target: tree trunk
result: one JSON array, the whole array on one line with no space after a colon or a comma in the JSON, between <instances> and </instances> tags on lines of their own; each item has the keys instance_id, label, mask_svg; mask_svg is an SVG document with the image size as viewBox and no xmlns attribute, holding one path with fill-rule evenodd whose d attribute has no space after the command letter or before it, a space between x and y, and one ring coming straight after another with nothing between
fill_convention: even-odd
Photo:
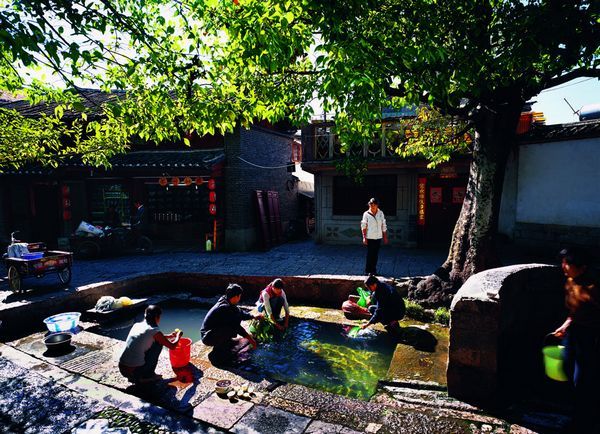
<instances>
[{"instance_id":1,"label":"tree trunk","mask_svg":"<svg viewBox=\"0 0 600 434\"><path fill-rule=\"evenodd\" d=\"M468 183L462 208L454 229L447 259L435 273L420 282L414 287L409 295L431 306L448 305L458 289L472 274L500 265L495 245L502 190L507 159L515 139L515 133L523 101L515 101L515 103L481 113L475 121L475 135L473 155Z\"/></svg>"}]
</instances>

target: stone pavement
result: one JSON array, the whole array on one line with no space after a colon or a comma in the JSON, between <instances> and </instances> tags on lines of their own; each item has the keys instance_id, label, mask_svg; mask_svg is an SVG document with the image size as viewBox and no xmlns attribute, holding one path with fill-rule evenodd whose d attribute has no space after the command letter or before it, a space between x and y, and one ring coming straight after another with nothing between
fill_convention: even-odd
<instances>
[{"instance_id":1,"label":"stone pavement","mask_svg":"<svg viewBox=\"0 0 600 434\"><path fill-rule=\"evenodd\" d=\"M284 244L265 252L242 252L238 253L173 251L162 251L148 255L133 255L101 258L92 260L74 260L72 288L96 282L116 279L135 274L156 273L172 271L179 272L219 274L279 276L310 275L362 275L365 263L366 249L362 246L340 246L315 244L312 240ZM408 249L385 245L380 252L379 269L381 275L387 277L421 276L430 274L440 266L448 254L445 248L433 249ZM59 279L52 273L39 280L27 278L24 282L25 288L46 285L56 286ZM4 290L8 289L5 282L0 289Z\"/></svg>"},{"instance_id":2,"label":"stone pavement","mask_svg":"<svg viewBox=\"0 0 600 434\"><path fill-rule=\"evenodd\" d=\"M443 392L390 387L384 387L369 401L354 399L293 384L282 383L241 368L216 368L208 359L208 348L198 342L193 344L189 378L193 381L184 383L175 378L165 350L161 355L157 371L165 379L149 389L133 389L115 368L123 342L91 332L95 324L81 323L83 330L72 336L77 350L50 358L41 342L43 331L0 346L0 422L9 432L46 433L68 432L90 420L101 418L108 413L123 423L133 418L132 426L145 426L143 431L133 429L134 433L172 432L189 433L220 432L281 434L322 433L357 434L362 432L384 434L400 433L521 434L532 432L507 421L486 415L478 409L450 398ZM248 383L255 391L250 399L230 400L214 394L216 380L229 379L234 387ZM321 320L327 318L336 322L346 321L338 310L330 310L326 316L319 315ZM303 315L311 314L309 308Z\"/></svg>"}]
</instances>

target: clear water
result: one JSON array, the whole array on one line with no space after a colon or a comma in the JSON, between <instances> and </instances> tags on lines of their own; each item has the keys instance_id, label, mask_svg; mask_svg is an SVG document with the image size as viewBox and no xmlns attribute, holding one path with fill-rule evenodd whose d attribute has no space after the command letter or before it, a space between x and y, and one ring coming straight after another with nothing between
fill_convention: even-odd
<instances>
[{"instance_id":1,"label":"clear water","mask_svg":"<svg viewBox=\"0 0 600 434\"><path fill-rule=\"evenodd\" d=\"M276 380L304 385L313 388L360 399L369 399L375 392L378 380L386 376L393 354L395 346L386 335L367 330L355 338L348 338L349 327L324 322L301 320L292 320L289 329L281 339L260 345L256 350L250 352L250 359L243 363L242 368ZM200 339L199 330L208 309L180 302L174 303L162 303L163 314L159 326L164 333L169 333L176 328L183 330L185 335L195 342ZM143 319L142 313L134 318L102 326L96 333L125 341L132 324Z\"/></svg>"},{"instance_id":2,"label":"clear water","mask_svg":"<svg viewBox=\"0 0 600 434\"><path fill-rule=\"evenodd\" d=\"M348 329L336 324L300 320L292 322L290 328L281 340L261 345L257 350L253 351L247 369L281 381L299 384L318 389L360 399L369 399L375 392L378 380L386 376L393 354L395 346L386 335L368 332L354 339L347 336Z\"/></svg>"},{"instance_id":3,"label":"clear water","mask_svg":"<svg viewBox=\"0 0 600 434\"><path fill-rule=\"evenodd\" d=\"M183 331L183 335L191 339L195 342L200 340L200 329L203 321L209 309L198 305L176 301L169 302L159 304L163 311L159 325L160 330L165 334L169 334L177 328ZM138 322L143 320L143 311L132 318L114 322L100 327L94 331L95 333L125 341L130 330L134 323Z\"/></svg>"}]
</instances>

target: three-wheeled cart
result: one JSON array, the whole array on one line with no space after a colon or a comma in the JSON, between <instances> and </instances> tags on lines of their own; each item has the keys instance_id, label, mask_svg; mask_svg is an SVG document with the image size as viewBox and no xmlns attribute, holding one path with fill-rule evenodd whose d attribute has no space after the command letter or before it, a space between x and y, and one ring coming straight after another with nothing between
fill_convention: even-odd
<instances>
[{"instance_id":1,"label":"three-wheeled cart","mask_svg":"<svg viewBox=\"0 0 600 434\"><path fill-rule=\"evenodd\" d=\"M60 281L66 286L70 283L72 276L72 253L55 250L47 250L44 243L30 243L26 246L30 252L19 257L9 257L5 254L4 259L7 270L9 286L13 292L17 292L21 291L22 285L22 279L28 277L41 277L50 273L57 273Z\"/></svg>"}]
</instances>

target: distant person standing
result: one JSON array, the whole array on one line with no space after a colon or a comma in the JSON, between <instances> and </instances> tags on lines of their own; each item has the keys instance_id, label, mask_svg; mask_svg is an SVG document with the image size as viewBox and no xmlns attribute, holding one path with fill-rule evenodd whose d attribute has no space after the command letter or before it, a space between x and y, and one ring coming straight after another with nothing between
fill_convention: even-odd
<instances>
[{"instance_id":1,"label":"distant person standing","mask_svg":"<svg viewBox=\"0 0 600 434\"><path fill-rule=\"evenodd\" d=\"M363 213L361 224L361 229L363 237L363 244L367 246L367 256L365 270L365 274L377 274L377 266L379 250L383 239L384 244L388 244L387 233L387 227L384 213L378 208L378 202L375 198L371 198L368 203L369 209Z\"/></svg>"},{"instance_id":2,"label":"distant person standing","mask_svg":"<svg viewBox=\"0 0 600 434\"><path fill-rule=\"evenodd\" d=\"M146 211L144 204L140 201L135 201L134 205L136 209L135 215L131 218L131 228L136 231L140 234L144 234L147 230L148 223Z\"/></svg>"}]
</instances>

